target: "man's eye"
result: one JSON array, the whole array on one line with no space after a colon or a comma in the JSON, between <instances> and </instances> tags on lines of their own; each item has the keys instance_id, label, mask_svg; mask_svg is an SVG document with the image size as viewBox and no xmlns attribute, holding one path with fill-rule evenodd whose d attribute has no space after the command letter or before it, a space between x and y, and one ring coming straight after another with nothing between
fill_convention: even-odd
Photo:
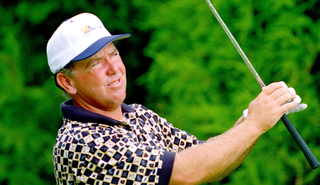
<instances>
[{"instance_id":1,"label":"man's eye","mask_svg":"<svg viewBox=\"0 0 320 185\"><path fill-rule=\"evenodd\" d=\"M115 52L115 54L114 52L112 56L114 57L119 55L119 52Z\"/></svg>"},{"instance_id":2,"label":"man's eye","mask_svg":"<svg viewBox=\"0 0 320 185\"><path fill-rule=\"evenodd\" d=\"M97 66L99 63L99 61L97 61L93 63L92 66Z\"/></svg>"}]
</instances>

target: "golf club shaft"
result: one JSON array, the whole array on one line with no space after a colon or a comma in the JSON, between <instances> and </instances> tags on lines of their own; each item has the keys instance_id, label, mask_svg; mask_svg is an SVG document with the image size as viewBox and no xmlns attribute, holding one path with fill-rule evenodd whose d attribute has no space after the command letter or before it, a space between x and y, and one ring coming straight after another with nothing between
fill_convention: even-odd
<instances>
[{"instance_id":1,"label":"golf club shaft","mask_svg":"<svg viewBox=\"0 0 320 185\"><path fill-rule=\"evenodd\" d=\"M314 155L303 139L299 133L295 128L285 113L281 118L286 127L297 144L298 146L305 156L310 165L312 169L319 167L320 163ZM226 25L223 21L218 13L210 1L211 0L205 0L209 7L212 11L214 15L235 47L242 58L253 75L261 87L265 87L264 83L254 68L244 52L243 51L236 40L231 33Z\"/></svg>"}]
</instances>

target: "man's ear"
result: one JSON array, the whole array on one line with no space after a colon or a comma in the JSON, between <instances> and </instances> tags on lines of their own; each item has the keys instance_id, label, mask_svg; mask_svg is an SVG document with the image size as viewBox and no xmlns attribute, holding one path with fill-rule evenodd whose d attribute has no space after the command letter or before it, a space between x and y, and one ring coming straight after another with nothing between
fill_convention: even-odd
<instances>
[{"instance_id":1,"label":"man's ear","mask_svg":"<svg viewBox=\"0 0 320 185\"><path fill-rule=\"evenodd\" d=\"M62 88L71 95L75 95L77 93L77 89L75 87L73 83L73 81L72 77L69 76L63 73L58 73L56 76L56 80L57 82L60 86Z\"/></svg>"}]
</instances>

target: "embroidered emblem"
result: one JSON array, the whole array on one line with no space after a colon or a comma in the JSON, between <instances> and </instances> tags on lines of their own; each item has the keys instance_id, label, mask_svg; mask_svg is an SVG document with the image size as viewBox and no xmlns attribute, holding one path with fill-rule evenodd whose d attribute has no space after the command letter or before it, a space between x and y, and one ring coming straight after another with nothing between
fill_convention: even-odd
<instances>
[{"instance_id":1,"label":"embroidered emblem","mask_svg":"<svg viewBox=\"0 0 320 185\"><path fill-rule=\"evenodd\" d=\"M89 34L91 30L91 29L89 25L86 26L80 30L84 33L87 34Z\"/></svg>"},{"instance_id":2,"label":"embroidered emblem","mask_svg":"<svg viewBox=\"0 0 320 185\"><path fill-rule=\"evenodd\" d=\"M81 32L85 33L84 34L84 36L88 36L91 35L92 31L96 30L97 29L101 28L101 26L96 26L92 27L88 25L84 27L81 29Z\"/></svg>"}]
</instances>

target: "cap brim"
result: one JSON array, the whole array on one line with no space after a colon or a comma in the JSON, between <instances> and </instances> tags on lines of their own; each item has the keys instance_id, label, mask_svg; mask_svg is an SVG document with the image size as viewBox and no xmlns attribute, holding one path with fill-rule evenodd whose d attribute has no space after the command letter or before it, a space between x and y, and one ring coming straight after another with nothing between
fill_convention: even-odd
<instances>
[{"instance_id":1,"label":"cap brim","mask_svg":"<svg viewBox=\"0 0 320 185\"><path fill-rule=\"evenodd\" d=\"M92 56L99 51L105 46L110 43L114 41L123 39L127 38L131 36L131 34L123 34L119 35L116 35L104 37L98 40L91 45L85 50L77 56L70 61L77 61L82 60L88 58Z\"/></svg>"}]
</instances>

